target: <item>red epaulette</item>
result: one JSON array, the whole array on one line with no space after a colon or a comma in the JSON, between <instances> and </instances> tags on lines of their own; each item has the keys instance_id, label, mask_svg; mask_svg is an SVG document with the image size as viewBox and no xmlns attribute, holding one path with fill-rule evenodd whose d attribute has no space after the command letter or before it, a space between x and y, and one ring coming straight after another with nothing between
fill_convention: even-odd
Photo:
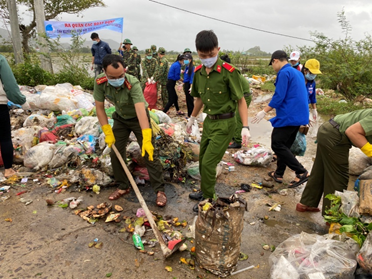
<instances>
[{"instance_id":1,"label":"red epaulette","mask_svg":"<svg viewBox=\"0 0 372 279\"><path fill-rule=\"evenodd\" d=\"M196 72L201 69L203 65L201 64L199 65L196 67L195 66L194 72Z\"/></svg>"},{"instance_id":2,"label":"red epaulette","mask_svg":"<svg viewBox=\"0 0 372 279\"><path fill-rule=\"evenodd\" d=\"M129 80L125 80L125 87L126 85L128 89L131 90L132 86L128 81Z\"/></svg>"},{"instance_id":3,"label":"red epaulette","mask_svg":"<svg viewBox=\"0 0 372 279\"><path fill-rule=\"evenodd\" d=\"M221 66L219 65L217 65L216 70L218 73L221 73Z\"/></svg>"},{"instance_id":4,"label":"red epaulette","mask_svg":"<svg viewBox=\"0 0 372 279\"><path fill-rule=\"evenodd\" d=\"M98 78L96 79L96 83L99 85L108 81L107 77L105 75L104 77Z\"/></svg>"},{"instance_id":5,"label":"red epaulette","mask_svg":"<svg viewBox=\"0 0 372 279\"><path fill-rule=\"evenodd\" d=\"M230 72L233 72L235 69L233 66L225 62L221 65Z\"/></svg>"}]
</instances>

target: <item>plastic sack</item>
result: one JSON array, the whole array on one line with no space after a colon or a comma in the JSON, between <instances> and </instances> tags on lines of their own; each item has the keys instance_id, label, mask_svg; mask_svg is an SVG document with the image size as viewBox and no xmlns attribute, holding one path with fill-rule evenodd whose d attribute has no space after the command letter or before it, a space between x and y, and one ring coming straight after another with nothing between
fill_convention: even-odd
<instances>
[{"instance_id":1,"label":"plastic sack","mask_svg":"<svg viewBox=\"0 0 372 279\"><path fill-rule=\"evenodd\" d=\"M154 109L150 111L154 112L157 115L159 119L159 123L168 123L168 124L172 123L172 120L171 119L167 114L160 110L159 110Z\"/></svg>"},{"instance_id":2,"label":"plastic sack","mask_svg":"<svg viewBox=\"0 0 372 279\"><path fill-rule=\"evenodd\" d=\"M172 124L163 123L165 124L161 124L157 125L164 131L164 133L170 136L173 136L174 132L174 125Z\"/></svg>"},{"instance_id":3,"label":"plastic sack","mask_svg":"<svg viewBox=\"0 0 372 279\"><path fill-rule=\"evenodd\" d=\"M291 147L290 150L295 156L304 156L304 155L306 151L307 142L306 141L306 136L303 134L299 132L297 132L296 138Z\"/></svg>"},{"instance_id":4,"label":"plastic sack","mask_svg":"<svg viewBox=\"0 0 372 279\"><path fill-rule=\"evenodd\" d=\"M79 171L75 170L71 170L67 173L64 173L55 177L56 179L60 181L67 180L70 184L77 183L81 183L82 185L91 186L96 185L96 184L100 186L107 186L112 181L111 178L104 173L99 170L93 169L85 168Z\"/></svg>"},{"instance_id":5,"label":"plastic sack","mask_svg":"<svg viewBox=\"0 0 372 279\"><path fill-rule=\"evenodd\" d=\"M183 144L187 135L186 131L186 127L185 122L178 122L180 123L171 124L174 125L174 134L172 136L174 140L181 144Z\"/></svg>"},{"instance_id":6,"label":"plastic sack","mask_svg":"<svg viewBox=\"0 0 372 279\"><path fill-rule=\"evenodd\" d=\"M354 191L350 191L344 190L343 192L335 191L335 195L341 197L341 205L340 210L349 217L358 217L360 216L359 211L359 200L358 193Z\"/></svg>"},{"instance_id":7,"label":"plastic sack","mask_svg":"<svg viewBox=\"0 0 372 279\"><path fill-rule=\"evenodd\" d=\"M221 277L228 277L235 268L239 260L240 252L241 237L244 225L244 213L247 209L247 204L245 200L241 199L235 194L229 198L218 198L217 201L205 200L199 203L199 210L198 217L195 224L195 242L196 260L200 266L214 274Z\"/></svg>"},{"instance_id":8,"label":"plastic sack","mask_svg":"<svg viewBox=\"0 0 372 279\"><path fill-rule=\"evenodd\" d=\"M144 95L145 99L148 104L150 109L156 109L157 97L157 84L151 84L147 82L146 81L146 86L144 90Z\"/></svg>"},{"instance_id":9,"label":"plastic sack","mask_svg":"<svg viewBox=\"0 0 372 279\"><path fill-rule=\"evenodd\" d=\"M45 128L44 128L39 131L37 136L39 140L39 143L48 141L54 143L56 143L58 140L57 136L52 132Z\"/></svg>"},{"instance_id":10,"label":"plastic sack","mask_svg":"<svg viewBox=\"0 0 372 279\"><path fill-rule=\"evenodd\" d=\"M51 160L48 165L51 168L56 168L61 166L68 162L76 160L80 150L79 148L73 145L68 146L56 144L56 150L55 148L54 154Z\"/></svg>"},{"instance_id":11,"label":"plastic sack","mask_svg":"<svg viewBox=\"0 0 372 279\"><path fill-rule=\"evenodd\" d=\"M145 167L146 166L146 162L144 157L142 157L142 152L140 147L137 141L132 141L128 146L126 150L129 155L130 158L141 167Z\"/></svg>"},{"instance_id":12,"label":"plastic sack","mask_svg":"<svg viewBox=\"0 0 372 279\"><path fill-rule=\"evenodd\" d=\"M367 236L357 256L357 261L362 269L370 274L372 273L372 233L370 232Z\"/></svg>"},{"instance_id":13,"label":"plastic sack","mask_svg":"<svg viewBox=\"0 0 372 279\"><path fill-rule=\"evenodd\" d=\"M303 233L292 236L277 246L275 250L269 257L269 263L271 267L271 279L289 279L312 278L332 278L345 279L352 278L357 266L356 255L359 250L359 246L355 241L351 239L340 235L334 234L319 235Z\"/></svg>"},{"instance_id":14,"label":"plastic sack","mask_svg":"<svg viewBox=\"0 0 372 279\"><path fill-rule=\"evenodd\" d=\"M349 150L349 174L353 175L357 175L357 176L362 174L366 168L370 166L372 162L372 159L365 155L359 148L353 147Z\"/></svg>"},{"instance_id":15,"label":"plastic sack","mask_svg":"<svg viewBox=\"0 0 372 279\"><path fill-rule=\"evenodd\" d=\"M50 144L46 142L43 142L33 147L25 153L24 158L24 166L35 170L38 170L42 168L47 165L51 160L54 154L55 146L54 144Z\"/></svg>"},{"instance_id":16,"label":"plastic sack","mask_svg":"<svg viewBox=\"0 0 372 279\"><path fill-rule=\"evenodd\" d=\"M23 151L23 153L31 148L33 144L34 137L37 137L40 130L42 130L42 127L38 126L33 126L31 127L27 127L21 128L17 130L12 131L12 141L15 146L21 146Z\"/></svg>"},{"instance_id":17,"label":"plastic sack","mask_svg":"<svg viewBox=\"0 0 372 279\"><path fill-rule=\"evenodd\" d=\"M149 111L149 114L151 118L156 124L160 124L159 119L159 118L156 113L152 112L154 111Z\"/></svg>"},{"instance_id":18,"label":"plastic sack","mask_svg":"<svg viewBox=\"0 0 372 279\"><path fill-rule=\"evenodd\" d=\"M57 121L54 127L57 127L68 124L75 124L76 122L76 120L71 116L67 114L63 115L61 115L57 116Z\"/></svg>"},{"instance_id":19,"label":"plastic sack","mask_svg":"<svg viewBox=\"0 0 372 279\"><path fill-rule=\"evenodd\" d=\"M359 210L360 214L368 214L372 215L372 180L360 180L359 187L359 194L360 198L359 202L360 202Z\"/></svg>"},{"instance_id":20,"label":"plastic sack","mask_svg":"<svg viewBox=\"0 0 372 279\"><path fill-rule=\"evenodd\" d=\"M87 116L89 117L84 117L79 120L76 124L75 127L75 131L78 136L83 135L92 135L96 137L99 137L99 131L100 125L97 117Z\"/></svg>"},{"instance_id":21,"label":"plastic sack","mask_svg":"<svg viewBox=\"0 0 372 279\"><path fill-rule=\"evenodd\" d=\"M266 166L272 162L273 156L272 151L263 147L258 146L245 150L240 150L235 153L234 156L235 161L244 165L257 166Z\"/></svg>"},{"instance_id":22,"label":"plastic sack","mask_svg":"<svg viewBox=\"0 0 372 279\"><path fill-rule=\"evenodd\" d=\"M94 106L92 102L92 98L89 98L87 93L84 92L80 90L73 89L71 92L72 96L77 100L79 108L83 108L88 110L89 111L94 108Z\"/></svg>"},{"instance_id":23,"label":"plastic sack","mask_svg":"<svg viewBox=\"0 0 372 279\"><path fill-rule=\"evenodd\" d=\"M75 125L73 124L66 124L55 128L52 132L52 133L60 139L72 139L74 136L75 138L75 128L74 130Z\"/></svg>"},{"instance_id":24,"label":"plastic sack","mask_svg":"<svg viewBox=\"0 0 372 279\"><path fill-rule=\"evenodd\" d=\"M91 154L95 152L95 150L96 140L94 136L90 135L83 135L77 139L77 142L82 146L85 151L85 154Z\"/></svg>"},{"instance_id":25,"label":"plastic sack","mask_svg":"<svg viewBox=\"0 0 372 279\"><path fill-rule=\"evenodd\" d=\"M29 116L28 116L24 122L23 125L23 127L34 126L38 126L45 127L49 129L51 129L54 127L56 120L53 116L53 118L49 118L43 115L33 114Z\"/></svg>"}]
</instances>

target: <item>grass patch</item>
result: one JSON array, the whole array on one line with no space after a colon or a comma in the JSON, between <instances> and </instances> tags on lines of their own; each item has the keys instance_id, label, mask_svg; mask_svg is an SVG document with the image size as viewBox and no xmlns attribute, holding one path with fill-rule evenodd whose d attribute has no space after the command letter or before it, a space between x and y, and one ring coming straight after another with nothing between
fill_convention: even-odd
<instances>
[{"instance_id":1,"label":"grass patch","mask_svg":"<svg viewBox=\"0 0 372 279\"><path fill-rule=\"evenodd\" d=\"M369 108L372 108L372 106L370 105L356 105L352 102L344 103L339 103L339 101L344 98L332 98L328 96L324 95L326 96L317 96L317 111L321 114L325 115L329 115L331 117L336 116L334 115L344 114L352 111Z\"/></svg>"},{"instance_id":2,"label":"grass patch","mask_svg":"<svg viewBox=\"0 0 372 279\"><path fill-rule=\"evenodd\" d=\"M262 91L275 92L275 86L273 82L265 82L265 83L261 85L261 89Z\"/></svg>"}]
</instances>

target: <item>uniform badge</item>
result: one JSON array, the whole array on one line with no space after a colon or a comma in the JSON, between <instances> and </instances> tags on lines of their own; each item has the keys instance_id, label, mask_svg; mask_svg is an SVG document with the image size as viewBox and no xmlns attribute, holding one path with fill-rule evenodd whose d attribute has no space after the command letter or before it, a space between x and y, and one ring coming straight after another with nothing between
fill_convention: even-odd
<instances>
[{"instance_id":1,"label":"uniform badge","mask_svg":"<svg viewBox=\"0 0 372 279\"><path fill-rule=\"evenodd\" d=\"M96 83L99 85L108 81L107 77L105 75L104 77L98 78L96 79Z\"/></svg>"},{"instance_id":2,"label":"uniform badge","mask_svg":"<svg viewBox=\"0 0 372 279\"><path fill-rule=\"evenodd\" d=\"M125 80L125 84L130 91L132 87L132 85L126 80Z\"/></svg>"},{"instance_id":3,"label":"uniform badge","mask_svg":"<svg viewBox=\"0 0 372 279\"><path fill-rule=\"evenodd\" d=\"M221 73L221 66L219 65L217 65L216 71L219 73Z\"/></svg>"},{"instance_id":4,"label":"uniform badge","mask_svg":"<svg viewBox=\"0 0 372 279\"><path fill-rule=\"evenodd\" d=\"M235 69L233 66L225 62L221 65L230 72L233 72Z\"/></svg>"},{"instance_id":5,"label":"uniform badge","mask_svg":"<svg viewBox=\"0 0 372 279\"><path fill-rule=\"evenodd\" d=\"M198 65L195 69L194 72L196 72L201 69L203 65L202 64Z\"/></svg>"}]
</instances>

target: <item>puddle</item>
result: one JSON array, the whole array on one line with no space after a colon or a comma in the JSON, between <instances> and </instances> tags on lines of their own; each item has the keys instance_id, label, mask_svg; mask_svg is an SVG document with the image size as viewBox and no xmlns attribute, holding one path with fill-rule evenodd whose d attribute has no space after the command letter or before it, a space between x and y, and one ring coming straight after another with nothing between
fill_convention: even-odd
<instances>
[{"instance_id":1,"label":"puddle","mask_svg":"<svg viewBox=\"0 0 372 279\"><path fill-rule=\"evenodd\" d=\"M272 98L273 95L271 94L265 94L263 95L257 96L253 101L253 103L258 103L265 102Z\"/></svg>"}]
</instances>

